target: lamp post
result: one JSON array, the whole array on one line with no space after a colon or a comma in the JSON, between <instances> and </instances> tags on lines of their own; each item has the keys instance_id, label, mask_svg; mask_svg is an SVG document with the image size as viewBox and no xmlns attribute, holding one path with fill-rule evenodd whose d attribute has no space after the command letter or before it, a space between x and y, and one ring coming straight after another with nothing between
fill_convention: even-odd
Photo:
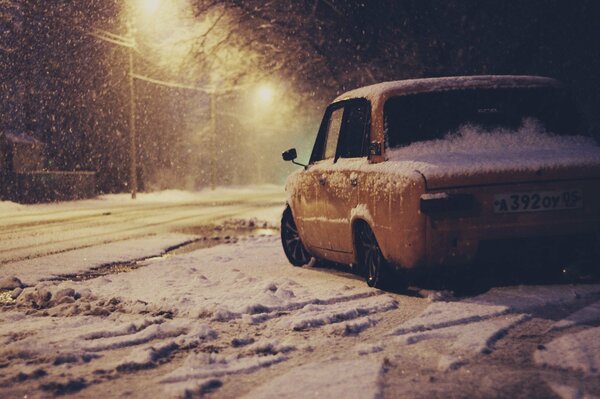
<instances>
[{"instance_id":1,"label":"lamp post","mask_svg":"<svg viewBox=\"0 0 600 399\"><path fill-rule=\"evenodd\" d=\"M137 151L135 80L141 80L158 86L197 91L209 94L211 112L210 121L213 133L212 149L215 147L216 123L215 103L217 94L213 89L207 89L183 83L158 79L135 73L134 51L140 51L136 46L136 28L142 19L142 27L157 27L154 23L154 16L158 10L172 12L175 8L168 8L174 4L161 0L129 0L127 6L122 10L126 13L127 35L119 35L111 32L96 28L86 33L100 40L128 49L128 75L129 97L129 118L128 122L129 132L129 155L130 159L129 182L132 200L136 198L138 186L137 175ZM212 186L216 185L214 167L217 161L213 153L212 163L213 167L212 178Z\"/></svg>"},{"instance_id":2,"label":"lamp post","mask_svg":"<svg viewBox=\"0 0 600 399\"><path fill-rule=\"evenodd\" d=\"M134 66L135 33L134 22L136 9L132 5L128 13L127 24L128 38L131 44L128 48L128 58L129 74L128 78L130 103L129 106L130 110L129 117L129 141L130 163L130 180L131 198L136 199L138 187L137 174L137 155L136 114L135 79ZM161 4L161 0L143 0L136 5L149 17L157 11Z\"/></svg>"}]
</instances>

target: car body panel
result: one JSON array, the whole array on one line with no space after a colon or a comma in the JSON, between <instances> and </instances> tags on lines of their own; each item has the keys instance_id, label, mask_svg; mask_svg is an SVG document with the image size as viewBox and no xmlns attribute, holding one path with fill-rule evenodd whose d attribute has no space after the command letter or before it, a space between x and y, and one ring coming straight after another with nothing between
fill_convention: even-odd
<instances>
[{"instance_id":1,"label":"car body panel","mask_svg":"<svg viewBox=\"0 0 600 399\"><path fill-rule=\"evenodd\" d=\"M494 184L447 189L443 191L450 194L458 192L472 194L478 206L473 212L461 214L449 214L429 217L427 224L427 263L463 263L472 261L478 253L478 243L482 241L501 240L507 238L523 238L597 233L600 225L600 213L598 207L600 200L600 172L595 178L575 179L562 179L532 182L525 181L516 183ZM494 213L494 196L503 193L563 192L569 190L579 190L583 192L583 208L528 212L508 213Z\"/></svg>"},{"instance_id":2,"label":"car body panel","mask_svg":"<svg viewBox=\"0 0 600 399\"><path fill-rule=\"evenodd\" d=\"M367 223L375 235L383 255L390 264L404 269L430 265L454 265L472 261L478 254L480 242L518 238L587 234L598 234L600 223L600 150L595 146L586 150L583 162L567 151L559 156L549 156L540 163L528 162L526 153L507 156L490 166L461 170L461 160L455 164L433 156L422 158L394 158L396 153L387 148L384 106L389 98L415 93L444 91L457 89L536 88L563 88L558 81L544 77L478 76L469 77L424 79L377 84L343 94L332 103L331 109L338 109L358 99L366 99L370 104L368 132L369 153L358 157L339 157L339 143L336 157L322 160L315 159L315 150L307 168L292 175L286 183L290 206L306 248L315 256L337 262L350 264L356 262L354 228L358 221ZM579 208L499 213L494 211L494 202L516 193L523 193L524 199L550 193L563 193L570 190L584 196ZM473 208L467 210L425 214L421 211L422 199L432 197L467 196L473 200ZM316 148L327 124L325 116L317 139Z\"/></svg>"}]
</instances>

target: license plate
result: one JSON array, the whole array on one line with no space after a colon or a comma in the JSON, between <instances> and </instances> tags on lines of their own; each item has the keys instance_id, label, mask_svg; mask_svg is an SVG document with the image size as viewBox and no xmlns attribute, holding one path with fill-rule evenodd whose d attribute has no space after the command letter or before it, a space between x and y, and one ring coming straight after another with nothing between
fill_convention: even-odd
<instances>
[{"instance_id":1,"label":"license plate","mask_svg":"<svg viewBox=\"0 0 600 399\"><path fill-rule=\"evenodd\" d=\"M583 207L583 194L581 190L575 189L576 190L554 191L526 192L508 193L498 194L494 196L494 213L532 212L571 209L577 209Z\"/></svg>"}]
</instances>

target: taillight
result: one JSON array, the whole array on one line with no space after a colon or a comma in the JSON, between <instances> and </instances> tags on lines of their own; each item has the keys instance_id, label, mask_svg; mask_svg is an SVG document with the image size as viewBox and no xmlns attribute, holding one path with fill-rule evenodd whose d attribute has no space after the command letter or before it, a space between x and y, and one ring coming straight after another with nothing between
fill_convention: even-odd
<instances>
[{"instance_id":1,"label":"taillight","mask_svg":"<svg viewBox=\"0 0 600 399\"><path fill-rule=\"evenodd\" d=\"M423 214L433 214L455 212L461 212L473 210L475 207L475 200L472 194L468 194L432 193L434 194L423 194L420 198L420 209Z\"/></svg>"}]
</instances>

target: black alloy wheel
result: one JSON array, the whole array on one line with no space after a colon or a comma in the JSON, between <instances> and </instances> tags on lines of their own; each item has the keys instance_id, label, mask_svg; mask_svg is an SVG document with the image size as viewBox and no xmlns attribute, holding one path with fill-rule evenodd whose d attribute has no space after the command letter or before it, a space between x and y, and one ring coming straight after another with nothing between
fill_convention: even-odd
<instances>
[{"instance_id":1,"label":"black alloy wheel","mask_svg":"<svg viewBox=\"0 0 600 399\"><path fill-rule=\"evenodd\" d=\"M306 264L310 261L311 256L302 242L292 215L290 208L286 208L283 214L281 222L281 240L284 251L290 263L295 266L301 266Z\"/></svg>"},{"instance_id":2,"label":"black alloy wheel","mask_svg":"<svg viewBox=\"0 0 600 399\"><path fill-rule=\"evenodd\" d=\"M366 224L362 224L358 226L357 235L357 260L360 272L365 278L367 283L370 287L381 288L385 285L387 277L388 266L386 261L382 254L374 234L370 227Z\"/></svg>"}]
</instances>

